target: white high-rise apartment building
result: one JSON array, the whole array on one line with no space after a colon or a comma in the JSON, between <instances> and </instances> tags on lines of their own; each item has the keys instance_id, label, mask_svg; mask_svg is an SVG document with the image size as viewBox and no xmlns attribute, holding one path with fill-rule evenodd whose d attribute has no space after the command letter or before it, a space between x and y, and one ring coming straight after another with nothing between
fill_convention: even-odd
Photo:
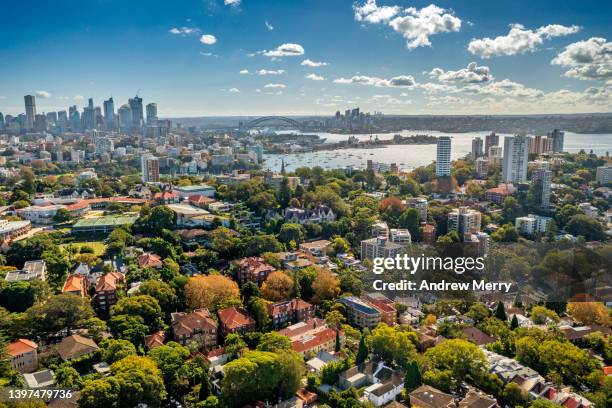
<instances>
[{"instance_id":1,"label":"white high-rise apartment building","mask_svg":"<svg viewBox=\"0 0 612 408\"><path fill-rule=\"evenodd\" d=\"M538 200L541 208L548 208L550 205L550 199L552 179L552 171L545 168L541 168L536 170L532 173L532 177L533 181L537 186L539 195Z\"/></svg>"},{"instance_id":2,"label":"white high-rise apartment building","mask_svg":"<svg viewBox=\"0 0 612 408\"><path fill-rule=\"evenodd\" d=\"M436 170L436 177L445 177L450 176L451 168L451 138L448 136L442 136L438 138L437 145Z\"/></svg>"},{"instance_id":3,"label":"white high-rise apartment building","mask_svg":"<svg viewBox=\"0 0 612 408\"><path fill-rule=\"evenodd\" d=\"M504 140L503 159L502 166L502 181L506 183L512 183L523 182L527 180L528 148L528 138L524 135L517 135L513 137L506 137Z\"/></svg>"},{"instance_id":4,"label":"white high-rise apartment building","mask_svg":"<svg viewBox=\"0 0 612 408\"><path fill-rule=\"evenodd\" d=\"M476 233L480 231L481 225L481 214L479 211L468 208L469 207L462 206L449 212L448 217L448 231L456 231L463 235L470 233Z\"/></svg>"},{"instance_id":5,"label":"white high-rise apartment building","mask_svg":"<svg viewBox=\"0 0 612 408\"><path fill-rule=\"evenodd\" d=\"M607 184L612 183L612 166L598 166L596 172L596 179L597 183L604 185Z\"/></svg>"},{"instance_id":6,"label":"white high-rise apartment building","mask_svg":"<svg viewBox=\"0 0 612 408\"><path fill-rule=\"evenodd\" d=\"M26 130L31 131L34 127L34 123L37 111L36 110L36 100L34 95L25 95L24 98L26 118L25 125Z\"/></svg>"},{"instance_id":7,"label":"white high-rise apartment building","mask_svg":"<svg viewBox=\"0 0 612 408\"><path fill-rule=\"evenodd\" d=\"M141 157L141 173L143 182L150 182L155 183L160 181L159 174L159 163L158 158L150 154L146 154Z\"/></svg>"}]
</instances>

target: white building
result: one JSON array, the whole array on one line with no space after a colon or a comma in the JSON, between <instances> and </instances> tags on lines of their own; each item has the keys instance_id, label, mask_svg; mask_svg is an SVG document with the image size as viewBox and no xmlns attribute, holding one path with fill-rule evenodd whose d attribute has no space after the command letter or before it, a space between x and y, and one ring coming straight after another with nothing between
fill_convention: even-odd
<instances>
[{"instance_id":1,"label":"white building","mask_svg":"<svg viewBox=\"0 0 612 408\"><path fill-rule=\"evenodd\" d=\"M502 181L508 183L508 182L513 183L523 182L527 180L528 147L528 141L526 136L522 135L517 135L513 137L506 137L504 140L503 159L502 168Z\"/></svg>"},{"instance_id":2,"label":"white building","mask_svg":"<svg viewBox=\"0 0 612 408\"><path fill-rule=\"evenodd\" d=\"M448 231L456 231L463 235L467 235L469 233L476 233L480 231L481 225L481 213L478 211L464 206L451 210L448 215Z\"/></svg>"},{"instance_id":3,"label":"white building","mask_svg":"<svg viewBox=\"0 0 612 408\"><path fill-rule=\"evenodd\" d=\"M182 198L186 198L198 195L207 197L212 198L215 196L216 191L214 187L204 184L199 185L179 186L173 187L173 191L177 194Z\"/></svg>"},{"instance_id":4,"label":"white building","mask_svg":"<svg viewBox=\"0 0 612 408\"><path fill-rule=\"evenodd\" d=\"M451 138L448 136L442 136L438 138L437 144L436 167L436 177L445 177L450 176L451 166Z\"/></svg>"},{"instance_id":5,"label":"white building","mask_svg":"<svg viewBox=\"0 0 612 408\"><path fill-rule=\"evenodd\" d=\"M592 218L596 218L598 215L598 208L593 206L590 202L579 203L578 207L584 214Z\"/></svg>"},{"instance_id":6,"label":"white building","mask_svg":"<svg viewBox=\"0 0 612 408\"><path fill-rule=\"evenodd\" d=\"M532 172L532 179L538 190L538 201L541 208L548 208L550 205L550 200L552 177L553 172L545 168L541 168Z\"/></svg>"},{"instance_id":7,"label":"white building","mask_svg":"<svg viewBox=\"0 0 612 408\"><path fill-rule=\"evenodd\" d=\"M519 232L528 235L532 235L537 232L542 233L546 232L548 225L552 219L550 217L546 217L532 214L527 215L529 216L521 217L517 217L515 220L515 226Z\"/></svg>"},{"instance_id":8,"label":"white building","mask_svg":"<svg viewBox=\"0 0 612 408\"><path fill-rule=\"evenodd\" d=\"M407 229L391 229L390 232L390 238L391 242L395 243L404 244L410 244L411 242L411 235L409 230Z\"/></svg>"},{"instance_id":9,"label":"white building","mask_svg":"<svg viewBox=\"0 0 612 408\"><path fill-rule=\"evenodd\" d=\"M20 217L30 221L35 224L49 224L54 223L53 218L59 209L65 208L66 207L63 205L58 204L54 205L35 205L15 210Z\"/></svg>"},{"instance_id":10,"label":"white building","mask_svg":"<svg viewBox=\"0 0 612 408\"><path fill-rule=\"evenodd\" d=\"M387 237L377 237L361 241L361 260L380 258L392 258L399 254L404 247L403 245L389 241Z\"/></svg>"}]
</instances>

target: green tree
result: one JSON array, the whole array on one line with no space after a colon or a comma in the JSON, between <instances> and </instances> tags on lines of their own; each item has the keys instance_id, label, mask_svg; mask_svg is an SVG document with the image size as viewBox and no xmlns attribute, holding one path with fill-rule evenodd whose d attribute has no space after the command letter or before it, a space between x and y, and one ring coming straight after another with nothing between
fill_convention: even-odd
<instances>
[{"instance_id":1,"label":"green tree","mask_svg":"<svg viewBox=\"0 0 612 408\"><path fill-rule=\"evenodd\" d=\"M102 360L110 364L122 359L131 355L136 355L136 348L130 341L122 339L108 339L103 341L100 345L102 352L101 356Z\"/></svg>"},{"instance_id":2,"label":"green tree","mask_svg":"<svg viewBox=\"0 0 612 408\"><path fill-rule=\"evenodd\" d=\"M164 313L168 314L176 310L177 300L175 290L167 283L157 280L149 280L141 284L138 293L142 295L146 295L150 296L158 301L159 305L164 312Z\"/></svg>"},{"instance_id":3,"label":"green tree","mask_svg":"<svg viewBox=\"0 0 612 408\"><path fill-rule=\"evenodd\" d=\"M406 390L411 391L415 389L421 385L422 381L419 368L415 360L413 360L407 365L405 377L405 385Z\"/></svg>"},{"instance_id":4,"label":"green tree","mask_svg":"<svg viewBox=\"0 0 612 408\"><path fill-rule=\"evenodd\" d=\"M138 295L120 299L110 310L111 317L121 315L140 316L143 320L144 324L148 327L150 332L158 329L161 327L163 319L163 313L157 300L151 296L147 295Z\"/></svg>"},{"instance_id":5,"label":"green tree","mask_svg":"<svg viewBox=\"0 0 612 408\"><path fill-rule=\"evenodd\" d=\"M567 232L568 232L575 236L583 236L588 241L597 241L605 239L605 234L601 224L596 220L586 215L578 214L571 217L565 228Z\"/></svg>"},{"instance_id":6,"label":"green tree","mask_svg":"<svg viewBox=\"0 0 612 408\"><path fill-rule=\"evenodd\" d=\"M66 293L52 296L44 303L37 304L26 311L26 318L29 323L32 330L38 334L50 334L65 329L69 333L76 328L84 327L86 323L94 314L90 304L87 300L77 295Z\"/></svg>"},{"instance_id":7,"label":"green tree","mask_svg":"<svg viewBox=\"0 0 612 408\"><path fill-rule=\"evenodd\" d=\"M71 212L63 208L59 208L53 217L53 221L57 223L62 223L66 222L71 221L72 217Z\"/></svg>"},{"instance_id":8,"label":"green tree","mask_svg":"<svg viewBox=\"0 0 612 408\"><path fill-rule=\"evenodd\" d=\"M505 307L503 303L504 302L499 301L497 305L495 312L495 317L505 323L508 319L505 311Z\"/></svg>"},{"instance_id":9,"label":"green tree","mask_svg":"<svg viewBox=\"0 0 612 408\"><path fill-rule=\"evenodd\" d=\"M79 389L82 385L82 380L79 374L76 369L67 364L63 364L54 371L55 375L55 386L60 388L64 388Z\"/></svg>"},{"instance_id":10,"label":"green tree","mask_svg":"<svg viewBox=\"0 0 612 408\"><path fill-rule=\"evenodd\" d=\"M159 407L165 399L167 394L164 388L164 382L160 370L152 359L147 357L135 356L130 356L111 364L111 374L119 382L119 391L117 396L117 400L123 406L128 406L132 407L142 403L146 404L152 407Z\"/></svg>"},{"instance_id":11,"label":"green tree","mask_svg":"<svg viewBox=\"0 0 612 408\"><path fill-rule=\"evenodd\" d=\"M185 361L190 354L188 349L175 342L168 342L167 344L156 347L150 350L148 355L157 365L161 371L167 391L171 392L178 387L179 383L181 370L180 369L185 363Z\"/></svg>"},{"instance_id":12,"label":"green tree","mask_svg":"<svg viewBox=\"0 0 612 408\"><path fill-rule=\"evenodd\" d=\"M257 348L258 351L273 352L278 352L284 350L291 350L291 341L288 337L278 334L275 332L269 332L262 335Z\"/></svg>"},{"instance_id":13,"label":"green tree","mask_svg":"<svg viewBox=\"0 0 612 408\"><path fill-rule=\"evenodd\" d=\"M358 351L355 359L356 364L360 364L366 361L369 355L369 352L368 347L366 341L366 335L365 333L361 335L360 342L359 341Z\"/></svg>"},{"instance_id":14,"label":"green tree","mask_svg":"<svg viewBox=\"0 0 612 408\"><path fill-rule=\"evenodd\" d=\"M304 240L305 233L304 229L300 224L290 223L283 224L279 233L279 240L284 243L288 244L293 241L299 244Z\"/></svg>"},{"instance_id":15,"label":"green tree","mask_svg":"<svg viewBox=\"0 0 612 408\"><path fill-rule=\"evenodd\" d=\"M127 340L137 346L143 345L145 336L150 332L148 327L144 324L144 320L140 315L133 316L125 314L119 314L111 317L108 322L108 325L114 337Z\"/></svg>"},{"instance_id":16,"label":"green tree","mask_svg":"<svg viewBox=\"0 0 612 408\"><path fill-rule=\"evenodd\" d=\"M515 406L523 405L522 404L527 401L527 398L524 391L522 389L517 383L509 382L505 387L502 393L502 397L505 402L509 405L514 407Z\"/></svg>"},{"instance_id":17,"label":"green tree","mask_svg":"<svg viewBox=\"0 0 612 408\"><path fill-rule=\"evenodd\" d=\"M161 205L153 208L148 216L145 221L146 228L149 228L151 232L158 233L162 232L163 229L170 229L174 226L175 220L174 212L167 206Z\"/></svg>"}]
</instances>

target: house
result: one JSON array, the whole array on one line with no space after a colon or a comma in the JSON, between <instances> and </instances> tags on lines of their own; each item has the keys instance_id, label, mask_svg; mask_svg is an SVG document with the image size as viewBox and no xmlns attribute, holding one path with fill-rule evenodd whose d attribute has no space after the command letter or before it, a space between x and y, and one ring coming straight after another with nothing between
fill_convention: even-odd
<instances>
[{"instance_id":1,"label":"house","mask_svg":"<svg viewBox=\"0 0 612 408\"><path fill-rule=\"evenodd\" d=\"M165 336L165 334L163 330L159 330L154 333L145 337L144 342L145 346L147 350L151 350L153 348L160 346L164 344Z\"/></svg>"},{"instance_id":2,"label":"house","mask_svg":"<svg viewBox=\"0 0 612 408\"><path fill-rule=\"evenodd\" d=\"M149 268L160 269L164 266L161 258L159 255L152 253L144 253L137 258L138 263L141 268Z\"/></svg>"},{"instance_id":3,"label":"house","mask_svg":"<svg viewBox=\"0 0 612 408\"><path fill-rule=\"evenodd\" d=\"M57 351L61 358L65 361L73 360L90 354L98 350L98 345L91 339L76 334L65 337L57 346Z\"/></svg>"},{"instance_id":4,"label":"house","mask_svg":"<svg viewBox=\"0 0 612 408\"><path fill-rule=\"evenodd\" d=\"M200 207L204 207L205 206L210 205L216 202L216 200L212 198L197 194L195 195L190 195L188 198L188 202L193 205Z\"/></svg>"},{"instance_id":5,"label":"house","mask_svg":"<svg viewBox=\"0 0 612 408\"><path fill-rule=\"evenodd\" d=\"M463 333L466 339L474 343L479 346L482 346L494 342L495 338L490 336L479 329L475 327L468 327L463 329Z\"/></svg>"},{"instance_id":6,"label":"house","mask_svg":"<svg viewBox=\"0 0 612 408\"><path fill-rule=\"evenodd\" d=\"M203 349L210 349L218 344L217 335L218 325L211 315L208 309L198 309L191 312L177 312L171 314L171 327L176 341L183 345L187 345L190 341L196 341Z\"/></svg>"},{"instance_id":7,"label":"house","mask_svg":"<svg viewBox=\"0 0 612 408\"><path fill-rule=\"evenodd\" d=\"M22 269L7 272L5 277L5 281L9 282L18 281L30 281L36 279L43 281L47 280L46 279L47 269L46 264L44 260L37 260L33 261L26 261Z\"/></svg>"},{"instance_id":8,"label":"house","mask_svg":"<svg viewBox=\"0 0 612 408\"><path fill-rule=\"evenodd\" d=\"M574 343L582 341L584 337L592 333L597 332L601 333L605 336L609 336L612 331L609 327L602 326L595 324L588 326L570 327L572 326L564 325L559 326L559 328L564 334L568 340Z\"/></svg>"},{"instance_id":9,"label":"house","mask_svg":"<svg viewBox=\"0 0 612 408\"><path fill-rule=\"evenodd\" d=\"M324 367L331 362L335 361L339 361L339 358L333 355L326 351L320 351L316 356L306 362L307 369L311 372L318 373L322 370L323 366Z\"/></svg>"},{"instance_id":10,"label":"house","mask_svg":"<svg viewBox=\"0 0 612 408\"><path fill-rule=\"evenodd\" d=\"M458 405L459 408L499 408L499 406L496 399L474 389L470 389L470 390L466 395L463 400L460 401Z\"/></svg>"},{"instance_id":11,"label":"house","mask_svg":"<svg viewBox=\"0 0 612 408\"><path fill-rule=\"evenodd\" d=\"M411 407L428 408L448 408L455 407L455 402L454 397L428 385L422 385L409 394Z\"/></svg>"},{"instance_id":12,"label":"house","mask_svg":"<svg viewBox=\"0 0 612 408\"><path fill-rule=\"evenodd\" d=\"M279 334L288 337L292 342L292 349L303 356L309 352L317 353L321 351L326 351L331 352L335 350L336 342L336 331L328 327L325 321L316 317L305 322L301 322L290 326L277 332ZM339 335L340 346L344 343L345 337L344 332L340 330Z\"/></svg>"},{"instance_id":13,"label":"house","mask_svg":"<svg viewBox=\"0 0 612 408\"><path fill-rule=\"evenodd\" d=\"M73 274L68 276L66 280L62 289L62 293L71 293L81 297L86 297L87 295L88 284L86 276L78 274Z\"/></svg>"},{"instance_id":14,"label":"house","mask_svg":"<svg viewBox=\"0 0 612 408\"><path fill-rule=\"evenodd\" d=\"M137 185L128 192L129 197L141 198L142 199L150 200L152 196L152 193L148 186L142 185Z\"/></svg>"},{"instance_id":15,"label":"house","mask_svg":"<svg viewBox=\"0 0 612 408\"><path fill-rule=\"evenodd\" d=\"M55 223L53 219L56 213L61 209L65 208L65 206L60 204L50 205L34 205L19 209L16 210L18 216L30 221L34 224L50 224Z\"/></svg>"},{"instance_id":16,"label":"house","mask_svg":"<svg viewBox=\"0 0 612 408\"><path fill-rule=\"evenodd\" d=\"M27 373L23 375L27 385L27 388L32 389L52 387L55 383L55 375L53 371L49 369L45 369L31 374Z\"/></svg>"},{"instance_id":17,"label":"house","mask_svg":"<svg viewBox=\"0 0 612 408\"><path fill-rule=\"evenodd\" d=\"M339 386L343 389L347 389L351 387L360 388L366 386L363 395L376 406L381 406L394 400L400 394L404 387L404 377L402 372L391 368L384 365L382 361L377 363L370 361L351 368L339 374Z\"/></svg>"},{"instance_id":18,"label":"house","mask_svg":"<svg viewBox=\"0 0 612 408\"><path fill-rule=\"evenodd\" d=\"M125 276L123 273L112 271L99 278L96 284L94 301L95 300L96 307L104 312L109 310L111 306L117 302L117 291L120 285L125 284Z\"/></svg>"},{"instance_id":19,"label":"house","mask_svg":"<svg viewBox=\"0 0 612 408\"><path fill-rule=\"evenodd\" d=\"M236 333L243 334L247 332L254 331L256 327L256 323L254 319L244 312L233 306L217 311L219 322L220 334L224 337L231 333Z\"/></svg>"},{"instance_id":20,"label":"house","mask_svg":"<svg viewBox=\"0 0 612 408\"><path fill-rule=\"evenodd\" d=\"M182 203L180 204L171 204L167 206L175 213L177 227L201 227L210 228L215 225L215 221L219 221L223 227L230 227L230 220L227 218L214 216L208 211L202 208L190 204Z\"/></svg>"},{"instance_id":21,"label":"house","mask_svg":"<svg viewBox=\"0 0 612 408\"><path fill-rule=\"evenodd\" d=\"M325 205L319 205L313 209L287 208L284 212L284 217L286 222L302 224L311 223L322 223L336 221L336 215L331 208Z\"/></svg>"},{"instance_id":22,"label":"house","mask_svg":"<svg viewBox=\"0 0 612 408\"><path fill-rule=\"evenodd\" d=\"M237 263L237 279L240 284L244 284L248 281L251 281L260 285L264 282L270 273L274 272L277 269L268 264L260 257L249 257L240 259Z\"/></svg>"},{"instance_id":23,"label":"house","mask_svg":"<svg viewBox=\"0 0 612 408\"><path fill-rule=\"evenodd\" d=\"M170 191L163 191L154 194L153 199L157 202L161 204L175 204L180 202L180 198L178 194Z\"/></svg>"},{"instance_id":24,"label":"house","mask_svg":"<svg viewBox=\"0 0 612 408\"><path fill-rule=\"evenodd\" d=\"M299 244L299 248L300 250L313 256L318 257L325 256L328 252L331 247L331 242L327 240L320 240L316 241Z\"/></svg>"},{"instance_id":25,"label":"house","mask_svg":"<svg viewBox=\"0 0 612 408\"><path fill-rule=\"evenodd\" d=\"M7 240L12 240L19 237L24 235L31 230L31 221L27 220L13 221L9 221L4 219L0 219L0 242Z\"/></svg>"},{"instance_id":26,"label":"house","mask_svg":"<svg viewBox=\"0 0 612 408\"><path fill-rule=\"evenodd\" d=\"M268 312L274 327L281 327L289 323L296 323L311 319L314 315L314 306L311 304L299 298L288 300L271 304L268 305Z\"/></svg>"},{"instance_id":27,"label":"house","mask_svg":"<svg viewBox=\"0 0 612 408\"><path fill-rule=\"evenodd\" d=\"M29 373L35 371L38 367L37 344L27 339L19 339L7 345L6 353L11 359L11 364L13 368L21 373Z\"/></svg>"}]
</instances>

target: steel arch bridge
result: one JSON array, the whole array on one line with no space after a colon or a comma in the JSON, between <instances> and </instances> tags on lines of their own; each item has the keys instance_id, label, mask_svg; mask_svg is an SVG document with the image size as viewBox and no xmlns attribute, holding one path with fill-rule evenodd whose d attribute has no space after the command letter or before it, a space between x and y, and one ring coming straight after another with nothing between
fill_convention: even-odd
<instances>
[{"instance_id":1,"label":"steel arch bridge","mask_svg":"<svg viewBox=\"0 0 612 408\"><path fill-rule=\"evenodd\" d=\"M295 127L299 129L303 128L303 124L291 118L280 116L267 116L261 117L247 122L242 125L243 128L248 129L259 127L266 123L271 122L282 122L286 125Z\"/></svg>"}]
</instances>

